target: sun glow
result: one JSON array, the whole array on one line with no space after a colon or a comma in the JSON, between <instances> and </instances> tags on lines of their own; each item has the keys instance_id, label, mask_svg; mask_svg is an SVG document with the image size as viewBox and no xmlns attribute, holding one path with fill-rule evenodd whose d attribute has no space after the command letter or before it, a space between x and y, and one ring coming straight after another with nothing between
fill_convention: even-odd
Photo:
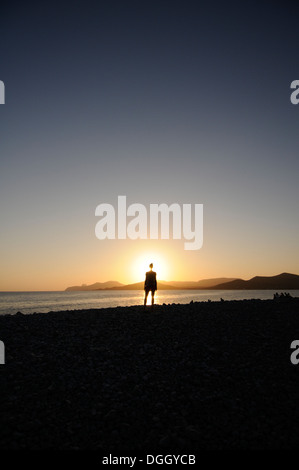
<instances>
[{"instance_id":1,"label":"sun glow","mask_svg":"<svg viewBox=\"0 0 299 470\"><path fill-rule=\"evenodd\" d=\"M146 305L151 305L152 303L152 294L153 293L149 292L147 299ZM158 301L158 296L156 292L155 294L155 302L157 305Z\"/></svg>"},{"instance_id":2,"label":"sun glow","mask_svg":"<svg viewBox=\"0 0 299 470\"><path fill-rule=\"evenodd\" d=\"M153 269L157 274L157 280L163 280L168 279L168 267L166 262L164 258L159 254L149 252L144 254L136 259L134 263L133 268L134 277L138 281L145 279L145 273L150 270L149 265L151 263L153 263Z\"/></svg>"}]
</instances>

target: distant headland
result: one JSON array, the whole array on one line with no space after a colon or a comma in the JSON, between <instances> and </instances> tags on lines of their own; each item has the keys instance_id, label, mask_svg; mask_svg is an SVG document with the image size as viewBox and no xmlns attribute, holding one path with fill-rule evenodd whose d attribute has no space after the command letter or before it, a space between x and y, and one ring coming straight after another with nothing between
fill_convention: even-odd
<instances>
[{"instance_id":1,"label":"distant headland","mask_svg":"<svg viewBox=\"0 0 299 470\"><path fill-rule=\"evenodd\" d=\"M158 289L161 290L206 289L231 290L258 290L273 289L278 290L295 289L299 289L299 275L287 273L283 273L273 276L256 276L248 280L244 280L240 278L219 278L205 279L197 281L158 281ZM108 281L103 283L99 282L89 285L73 286L65 288L65 291L83 291L106 290L142 290L144 285L143 281L136 283L126 285L116 281Z\"/></svg>"}]
</instances>

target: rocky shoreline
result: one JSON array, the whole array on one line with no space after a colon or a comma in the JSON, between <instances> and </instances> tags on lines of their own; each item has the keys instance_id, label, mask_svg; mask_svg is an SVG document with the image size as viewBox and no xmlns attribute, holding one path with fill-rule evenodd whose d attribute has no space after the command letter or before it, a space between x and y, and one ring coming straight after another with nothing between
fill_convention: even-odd
<instances>
[{"instance_id":1,"label":"rocky shoreline","mask_svg":"<svg viewBox=\"0 0 299 470\"><path fill-rule=\"evenodd\" d=\"M157 305L152 308L139 306L73 311L8 315L0 316L0 339L5 343L6 363L1 367L1 416L0 449L96 449L114 451L126 450L192 451L210 449L295 449L299 444L299 413L297 403L299 384L299 367L290 363L291 342L299 338L299 299L289 299L284 301L256 300L214 302L196 302L186 305Z\"/></svg>"}]
</instances>

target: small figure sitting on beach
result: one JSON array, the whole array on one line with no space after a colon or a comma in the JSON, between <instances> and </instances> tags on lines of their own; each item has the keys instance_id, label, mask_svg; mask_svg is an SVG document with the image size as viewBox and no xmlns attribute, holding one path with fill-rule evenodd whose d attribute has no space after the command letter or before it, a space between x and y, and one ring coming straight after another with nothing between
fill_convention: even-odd
<instances>
[{"instance_id":1,"label":"small figure sitting on beach","mask_svg":"<svg viewBox=\"0 0 299 470\"><path fill-rule=\"evenodd\" d=\"M154 298L155 292L157 289L156 272L153 271L153 263L152 263L148 266L150 267L150 271L146 272L146 276L144 285L145 295L144 302L144 306L146 306L148 294L151 290L152 301L152 305L154 305Z\"/></svg>"},{"instance_id":2,"label":"small figure sitting on beach","mask_svg":"<svg viewBox=\"0 0 299 470\"><path fill-rule=\"evenodd\" d=\"M277 291L273 296L273 299L276 300L283 300L290 299L293 297L289 294L291 293L284 292L286 293L281 292L280 295Z\"/></svg>"}]
</instances>

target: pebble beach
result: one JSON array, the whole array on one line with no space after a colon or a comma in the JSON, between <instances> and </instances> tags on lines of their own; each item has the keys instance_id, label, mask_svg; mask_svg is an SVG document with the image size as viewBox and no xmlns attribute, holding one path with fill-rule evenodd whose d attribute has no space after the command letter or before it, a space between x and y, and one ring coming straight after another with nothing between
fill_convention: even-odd
<instances>
[{"instance_id":1,"label":"pebble beach","mask_svg":"<svg viewBox=\"0 0 299 470\"><path fill-rule=\"evenodd\" d=\"M163 305L148 307L138 306L42 313L6 315L0 316L0 339L5 343L5 364L0 366L1 406L0 449L33 449L90 450L183 451L247 449L296 449L299 444L299 410L297 405L299 385L299 367L290 362L292 340L299 339L299 298L283 300L252 300Z\"/></svg>"}]
</instances>

